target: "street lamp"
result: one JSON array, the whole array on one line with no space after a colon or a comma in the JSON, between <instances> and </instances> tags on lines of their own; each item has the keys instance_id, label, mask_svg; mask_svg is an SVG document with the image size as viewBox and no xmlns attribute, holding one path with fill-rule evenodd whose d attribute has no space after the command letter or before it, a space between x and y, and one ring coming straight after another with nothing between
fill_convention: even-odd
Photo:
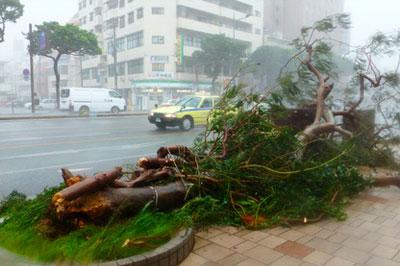
<instances>
[{"instance_id":1,"label":"street lamp","mask_svg":"<svg viewBox=\"0 0 400 266\"><path fill-rule=\"evenodd\" d=\"M234 41L236 38L235 34L237 25L239 21L243 20L251 16L251 14L245 14L247 15L241 18L236 19L235 16L235 12L233 12L233 21L234 21L233 25L234 23L233 28L233 37Z\"/></svg>"}]
</instances>

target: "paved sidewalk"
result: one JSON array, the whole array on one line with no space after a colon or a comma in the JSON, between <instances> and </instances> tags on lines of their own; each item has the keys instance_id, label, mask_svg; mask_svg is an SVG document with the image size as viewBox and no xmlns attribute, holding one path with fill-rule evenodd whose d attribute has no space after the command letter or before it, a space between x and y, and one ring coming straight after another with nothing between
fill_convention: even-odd
<instances>
[{"instance_id":1,"label":"paved sidewalk","mask_svg":"<svg viewBox=\"0 0 400 266\"><path fill-rule=\"evenodd\" d=\"M237 266L288 265L326 265L330 266L365 265L375 266L400 265L400 189L393 187L388 188L374 188L356 198L347 209L348 219L342 222L333 219L329 219L313 224L288 228L279 227L273 229L257 231L249 231L242 228L228 227L212 228L207 231L197 232L194 250L180 266L212 266L216 265Z\"/></svg>"}]
</instances>

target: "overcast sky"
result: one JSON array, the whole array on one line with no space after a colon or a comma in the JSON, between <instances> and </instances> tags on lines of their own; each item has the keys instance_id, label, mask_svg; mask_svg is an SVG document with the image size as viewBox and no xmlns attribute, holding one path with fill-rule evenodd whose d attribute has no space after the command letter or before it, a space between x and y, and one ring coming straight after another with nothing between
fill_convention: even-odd
<instances>
[{"instance_id":1,"label":"overcast sky","mask_svg":"<svg viewBox=\"0 0 400 266\"><path fill-rule=\"evenodd\" d=\"M400 0L346 0L346 6L345 11L351 14L353 25L351 33L352 39L352 44L361 44L372 34L378 30L385 32L389 32L400 28ZM13 42L15 38L21 38L21 32L27 32L29 23L38 24L44 21L57 21L64 23L70 19L77 11L77 6L78 0L20 0L25 6L25 12L23 18L20 19L17 24L7 24L6 41L0 45L0 60L11 60L11 50Z\"/></svg>"}]
</instances>

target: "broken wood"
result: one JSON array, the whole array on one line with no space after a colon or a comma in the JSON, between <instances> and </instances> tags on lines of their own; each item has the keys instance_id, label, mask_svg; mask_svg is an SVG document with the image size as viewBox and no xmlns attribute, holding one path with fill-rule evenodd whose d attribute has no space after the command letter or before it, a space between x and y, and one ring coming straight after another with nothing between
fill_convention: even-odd
<instances>
[{"instance_id":1,"label":"broken wood","mask_svg":"<svg viewBox=\"0 0 400 266\"><path fill-rule=\"evenodd\" d=\"M77 183L81 182L84 178L81 176L77 175L73 175L68 169L64 168L61 169L63 179L66 186L69 187Z\"/></svg>"},{"instance_id":2,"label":"broken wood","mask_svg":"<svg viewBox=\"0 0 400 266\"><path fill-rule=\"evenodd\" d=\"M173 167L181 164L182 163L179 159L167 158L157 158L145 157L138 160L138 166L145 169L157 169L165 167Z\"/></svg>"},{"instance_id":3,"label":"broken wood","mask_svg":"<svg viewBox=\"0 0 400 266\"><path fill-rule=\"evenodd\" d=\"M83 195L97 191L105 187L110 184L116 179L122 176L122 167L118 167L113 170L109 172L96 174L94 177L89 177L80 182L66 188L54 195L53 201L64 200L72 200L77 198ZM68 176L69 174L67 171L66 173Z\"/></svg>"},{"instance_id":4,"label":"broken wood","mask_svg":"<svg viewBox=\"0 0 400 266\"><path fill-rule=\"evenodd\" d=\"M131 188L140 186L150 182L161 180L165 179L172 176L174 171L170 168L165 168L161 170L160 171L152 169L149 170L145 172L137 178L131 181L129 181L115 180L113 183L113 187L118 188Z\"/></svg>"},{"instance_id":5,"label":"broken wood","mask_svg":"<svg viewBox=\"0 0 400 266\"><path fill-rule=\"evenodd\" d=\"M186 146L176 145L177 146L163 147L159 148L157 152L157 157L160 158L165 158L169 155L173 155L179 157L180 157L190 162L194 160L194 155L192 151L187 147Z\"/></svg>"},{"instance_id":6,"label":"broken wood","mask_svg":"<svg viewBox=\"0 0 400 266\"><path fill-rule=\"evenodd\" d=\"M53 205L58 218L62 220L67 219L83 218L96 223L101 223L105 221L114 214L131 216L137 214L146 204L150 203L155 208L163 211L179 207L183 204L187 195L187 185L179 181L161 186L152 186L140 188L115 188L107 187L100 191L94 193L81 195L80 197L72 200L57 200L57 198L53 198Z\"/></svg>"},{"instance_id":7,"label":"broken wood","mask_svg":"<svg viewBox=\"0 0 400 266\"><path fill-rule=\"evenodd\" d=\"M374 178L373 181L373 186L378 187L395 186L399 187L400 189L400 177L385 177L383 178Z\"/></svg>"}]
</instances>

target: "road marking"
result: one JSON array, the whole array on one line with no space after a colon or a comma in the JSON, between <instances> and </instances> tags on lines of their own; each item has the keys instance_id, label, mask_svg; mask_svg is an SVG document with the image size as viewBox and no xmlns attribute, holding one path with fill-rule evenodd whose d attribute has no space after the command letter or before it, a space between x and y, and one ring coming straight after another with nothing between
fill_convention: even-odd
<instances>
[{"instance_id":1,"label":"road marking","mask_svg":"<svg viewBox=\"0 0 400 266\"><path fill-rule=\"evenodd\" d=\"M103 146L91 148L81 149L73 149L56 151L52 152L48 152L28 154L18 155L12 156L0 157L0 161L28 158L40 157L71 154L76 154L84 152L95 151L101 152L108 151L114 151L131 150L141 148L158 145L163 144L166 142L164 141L160 141L158 142L150 142L138 144L128 144L117 146Z\"/></svg>"},{"instance_id":2,"label":"road marking","mask_svg":"<svg viewBox=\"0 0 400 266\"><path fill-rule=\"evenodd\" d=\"M0 143L11 142L25 141L36 140L59 139L57 138L66 138L85 137L106 136L111 135L111 133L95 133L91 134L87 134L71 135L60 135L56 136L38 137L34 137L18 138L0 139Z\"/></svg>"},{"instance_id":3,"label":"road marking","mask_svg":"<svg viewBox=\"0 0 400 266\"><path fill-rule=\"evenodd\" d=\"M121 137L107 138L102 138L90 140L80 141L64 141L49 143L42 143L30 144L16 145L14 144L0 145L1 150L2 149L19 149L21 148L40 147L68 144L74 144L93 143L105 141L131 140L138 139L142 139L140 140L146 139L142 137L144 136L132 136L132 134L128 135L130 136ZM147 137L145 138L147 139L160 138L160 137L171 136L174 132L170 133L172 134L166 134L154 135ZM183 132L178 136L189 136L194 134L198 134L199 131L190 131L188 132Z\"/></svg>"},{"instance_id":4,"label":"road marking","mask_svg":"<svg viewBox=\"0 0 400 266\"><path fill-rule=\"evenodd\" d=\"M70 171L74 173L79 172L87 171L93 169L91 168L79 168L75 169L67 169ZM59 170L57 171L60 173L63 171Z\"/></svg>"},{"instance_id":5,"label":"road marking","mask_svg":"<svg viewBox=\"0 0 400 266\"><path fill-rule=\"evenodd\" d=\"M125 160L138 158L141 157L147 156L149 154L142 154L138 155L135 155L123 157L117 157L109 159L96 160L90 161L85 161L77 163L69 163L61 165L54 165L43 167L33 168L21 170L17 170L5 172L0 173L2 176L9 175L25 173L30 173L36 171L46 170L62 168L70 168L76 166L92 164L96 164L104 162L108 162Z\"/></svg>"}]
</instances>

